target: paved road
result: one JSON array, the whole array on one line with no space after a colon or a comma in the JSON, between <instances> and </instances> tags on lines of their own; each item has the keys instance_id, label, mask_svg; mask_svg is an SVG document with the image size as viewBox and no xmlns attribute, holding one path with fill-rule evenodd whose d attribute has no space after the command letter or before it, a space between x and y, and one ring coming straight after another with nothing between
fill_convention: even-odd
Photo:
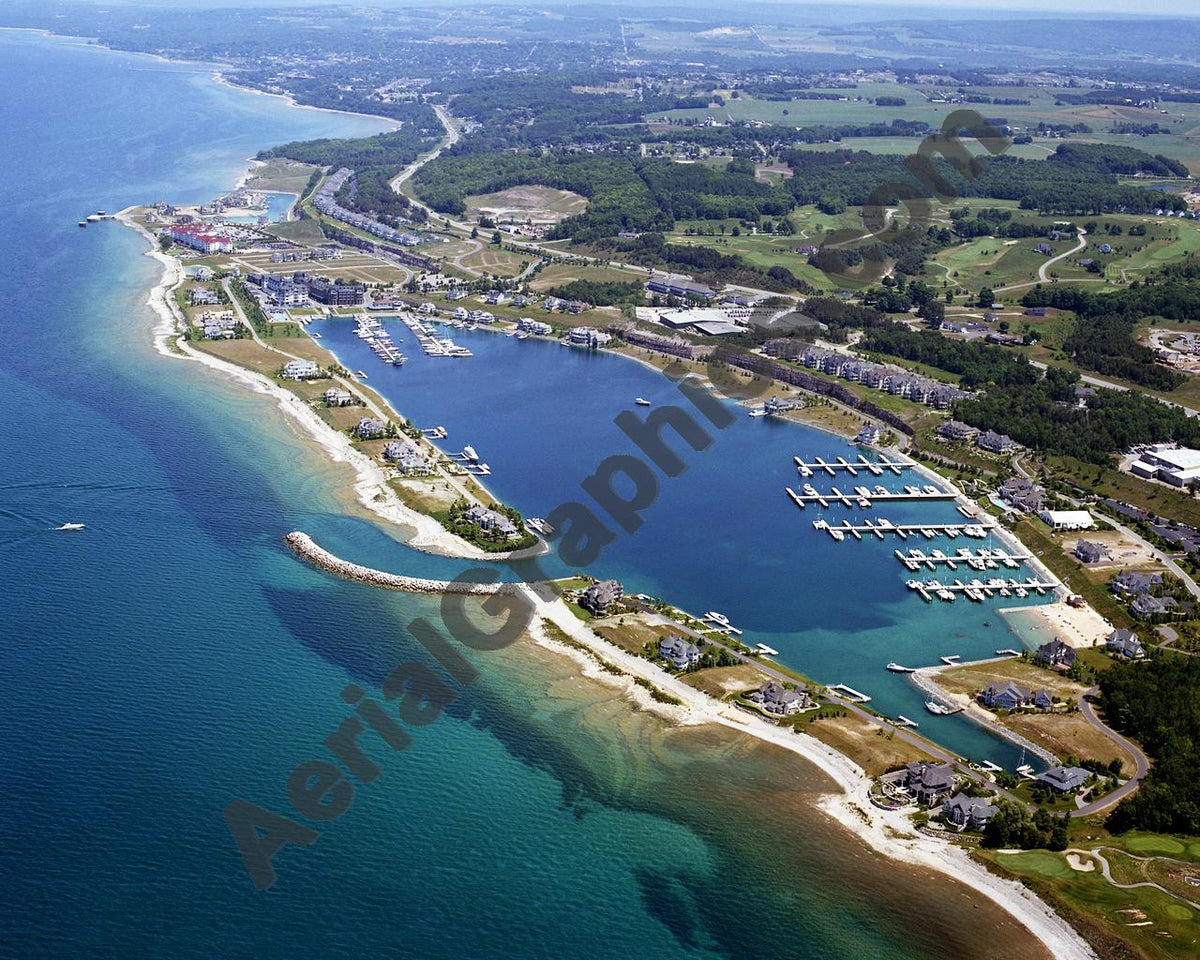
<instances>
[{"instance_id":1,"label":"paved road","mask_svg":"<svg viewBox=\"0 0 1200 960\"><path fill-rule=\"evenodd\" d=\"M1084 693L1080 701L1081 712L1086 721L1093 727L1128 751L1135 759L1135 770L1132 777L1114 791L1099 799L1083 806L1070 814L1073 817L1081 817L1102 812L1110 808L1136 791L1149 771L1149 761L1142 749L1114 730L1099 719L1090 700L1097 694L1098 688L1094 687Z\"/></svg>"}]
</instances>

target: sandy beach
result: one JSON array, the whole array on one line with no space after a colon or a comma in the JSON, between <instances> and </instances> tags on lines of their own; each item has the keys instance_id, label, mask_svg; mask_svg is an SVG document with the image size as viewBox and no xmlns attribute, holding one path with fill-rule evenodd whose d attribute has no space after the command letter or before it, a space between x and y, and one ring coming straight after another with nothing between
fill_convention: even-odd
<instances>
[{"instance_id":1,"label":"sandy beach","mask_svg":"<svg viewBox=\"0 0 1200 960\"><path fill-rule=\"evenodd\" d=\"M354 448L347 437L330 427L296 396L262 375L195 349L176 336L185 320L179 316L171 293L187 276L181 262L159 251L156 239L127 209L120 212L113 218L143 234L151 246L146 255L158 261L163 267L162 279L150 292L147 302L159 319L153 332L156 349L165 357L195 361L255 391L273 397L280 411L297 423L335 462L347 464L355 473L353 486L358 503L377 516L412 533L405 545L430 553L467 560L498 561L506 559L510 554L485 552L453 535L432 517L418 512L403 503L388 484L383 468Z\"/></svg>"},{"instance_id":2,"label":"sandy beach","mask_svg":"<svg viewBox=\"0 0 1200 960\"><path fill-rule=\"evenodd\" d=\"M1045 634L1039 642L1048 642L1056 637L1073 648L1090 647L1102 642L1114 631L1113 625L1090 606L1074 607L1062 602L1045 605L1004 609L997 611L1002 615L1019 612L1024 617L1036 619L1035 629Z\"/></svg>"}]
</instances>

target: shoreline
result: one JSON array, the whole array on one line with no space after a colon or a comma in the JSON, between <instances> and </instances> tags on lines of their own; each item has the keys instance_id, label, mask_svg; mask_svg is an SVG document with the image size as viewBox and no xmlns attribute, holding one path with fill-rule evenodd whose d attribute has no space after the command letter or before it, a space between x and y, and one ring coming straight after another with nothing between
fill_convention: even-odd
<instances>
[{"instance_id":1,"label":"shoreline","mask_svg":"<svg viewBox=\"0 0 1200 960\"><path fill-rule=\"evenodd\" d=\"M870 777L848 757L807 735L787 732L759 717L738 713L592 633L560 599L545 600L529 585L519 584L514 588L530 597L536 612L599 657L621 667L631 676L613 677L596 665L582 675L624 688L628 700L677 724L714 723L786 749L815 765L840 789L818 799L817 808L875 851L896 860L944 873L990 899L1030 931L1056 959L1094 958L1094 953L1073 928L1019 882L1000 879L949 842L915 833L905 813L880 810L869 803ZM180 320L170 293L187 277L182 262L161 252L154 235L132 217L128 207L114 218L141 233L150 246L144 253L162 264L163 273L146 300L159 319L153 330L155 349L164 356L192 360L275 400L280 410L299 424L335 462L344 462L357 472L354 487L359 503L373 516L414 532L406 545L432 553L467 560L504 560L506 555L485 553L451 535L437 521L406 506L386 485L382 469L350 445L349 441L317 417L300 399L260 374L196 350L177 337ZM681 707L658 703L631 679L639 676L684 701ZM537 623L534 642L583 662L589 658L582 652L554 642Z\"/></svg>"},{"instance_id":2,"label":"shoreline","mask_svg":"<svg viewBox=\"0 0 1200 960\"><path fill-rule=\"evenodd\" d=\"M873 850L889 858L942 873L985 896L1028 929L1057 960L1083 960L1096 955L1069 924L1020 883L998 877L953 843L916 832L904 812L878 809L868 800L872 779L849 758L805 733L785 730L764 719L721 703L654 665L598 636L559 599L545 600L531 584L514 583L510 589L527 597L534 615L526 636L539 646L577 662L582 676L619 689L626 700L666 722L681 726L715 724L787 750L812 764L830 779L838 790L822 793L816 807ZM302 534L292 534L332 559L340 575L351 576L356 569L369 584L410 579L338 560ZM639 677L682 701L681 706L657 701L633 679ZM558 642L547 634L542 621L548 621L584 650ZM495 593L499 584L475 591L464 584L459 592ZM620 669L624 675L616 675L603 668L604 662Z\"/></svg>"},{"instance_id":3,"label":"shoreline","mask_svg":"<svg viewBox=\"0 0 1200 960\"><path fill-rule=\"evenodd\" d=\"M347 439L323 421L296 396L260 374L195 349L176 336L181 319L177 315L170 294L187 276L182 263L162 252L152 234L132 217L127 207L112 218L141 234L151 247L143 253L163 265L163 274L148 295L147 304L159 319L152 332L156 350L164 357L195 361L233 381L272 398L281 412L295 421L328 455L333 462L346 464L357 474L353 487L359 504L371 514L412 534L405 545L439 556L470 561L495 561L507 559L509 554L485 552L457 538L434 519L407 506L387 484L383 469L353 447Z\"/></svg>"}]
</instances>

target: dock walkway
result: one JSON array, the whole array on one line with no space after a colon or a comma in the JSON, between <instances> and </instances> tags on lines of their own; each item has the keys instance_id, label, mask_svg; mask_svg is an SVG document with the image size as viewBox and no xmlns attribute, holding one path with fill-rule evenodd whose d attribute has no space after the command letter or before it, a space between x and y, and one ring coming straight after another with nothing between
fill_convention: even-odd
<instances>
[{"instance_id":1,"label":"dock walkway","mask_svg":"<svg viewBox=\"0 0 1200 960\"><path fill-rule=\"evenodd\" d=\"M914 468L911 462L884 458L874 461L869 460L861 453L855 462L850 462L839 456L831 463L819 457L810 462L802 460L798 455L793 458L801 477L812 477L817 470L823 470L831 476L835 476L838 470L843 470L856 477L861 469L879 477L886 469L898 476L904 470Z\"/></svg>"}]
</instances>

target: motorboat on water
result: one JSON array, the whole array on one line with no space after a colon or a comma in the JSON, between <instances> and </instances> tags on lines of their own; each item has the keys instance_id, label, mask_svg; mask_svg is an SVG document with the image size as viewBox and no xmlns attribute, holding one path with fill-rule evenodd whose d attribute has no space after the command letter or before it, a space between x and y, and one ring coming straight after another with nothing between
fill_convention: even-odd
<instances>
[{"instance_id":1,"label":"motorboat on water","mask_svg":"<svg viewBox=\"0 0 1200 960\"><path fill-rule=\"evenodd\" d=\"M915 672L914 668L910 668L899 664L895 662L890 662L886 665L886 669L891 672L898 673L910 673Z\"/></svg>"},{"instance_id":2,"label":"motorboat on water","mask_svg":"<svg viewBox=\"0 0 1200 960\"><path fill-rule=\"evenodd\" d=\"M949 708L944 705L933 700L929 700L924 704L927 711L933 715L944 716L951 714L952 712Z\"/></svg>"},{"instance_id":3,"label":"motorboat on water","mask_svg":"<svg viewBox=\"0 0 1200 960\"><path fill-rule=\"evenodd\" d=\"M651 406L651 401L641 397L637 397L634 401L636 405L643 406Z\"/></svg>"},{"instance_id":4,"label":"motorboat on water","mask_svg":"<svg viewBox=\"0 0 1200 960\"><path fill-rule=\"evenodd\" d=\"M75 531L85 529L85 524L73 522L66 522L55 529L59 531Z\"/></svg>"}]
</instances>

